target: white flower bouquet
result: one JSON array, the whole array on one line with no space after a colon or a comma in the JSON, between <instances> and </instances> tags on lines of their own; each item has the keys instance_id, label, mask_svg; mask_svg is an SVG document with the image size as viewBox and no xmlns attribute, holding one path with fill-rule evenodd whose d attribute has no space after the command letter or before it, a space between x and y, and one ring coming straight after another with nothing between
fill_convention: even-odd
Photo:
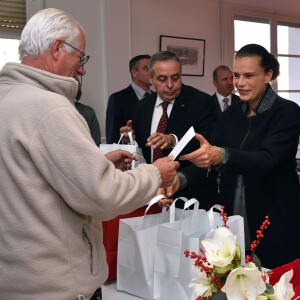
<instances>
[{"instance_id":1,"label":"white flower bouquet","mask_svg":"<svg viewBox=\"0 0 300 300\"><path fill-rule=\"evenodd\" d=\"M251 255L247 255L245 266L241 262L241 251L235 235L234 236L225 224L228 219L223 206L221 214L223 216L224 226L217 229L212 232L207 239L201 241L204 249L200 249L200 254L186 250L185 255L195 260L193 266L196 276L189 285L194 289L192 299L199 300L219 300L223 299L232 300L264 300L268 299L285 300L289 300L293 298L295 294L293 289L293 285L290 282L294 273L292 269L284 273L275 285L271 285L269 282L270 271L263 271L256 261L254 252L261 238L263 238L263 231L267 229L270 224L269 218L266 217L261 227L257 232L257 239L251 243Z\"/></svg>"}]
</instances>

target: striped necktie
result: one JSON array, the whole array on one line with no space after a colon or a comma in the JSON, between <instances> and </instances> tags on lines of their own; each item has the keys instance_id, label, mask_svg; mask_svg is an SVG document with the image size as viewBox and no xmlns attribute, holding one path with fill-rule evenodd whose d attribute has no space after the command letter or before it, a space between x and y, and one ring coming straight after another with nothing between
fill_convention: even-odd
<instances>
[{"instance_id":1,"label":"striped necktie","mask_svg":"<svg viewBox=\"0 0 300 300\"><path fill-rule=\"evenodd\" d=\"M228 98L224 98L223 101L223 111L225 111L228 107L229 106L228 103L229 99Z\"/></svg>"}]
</instances>

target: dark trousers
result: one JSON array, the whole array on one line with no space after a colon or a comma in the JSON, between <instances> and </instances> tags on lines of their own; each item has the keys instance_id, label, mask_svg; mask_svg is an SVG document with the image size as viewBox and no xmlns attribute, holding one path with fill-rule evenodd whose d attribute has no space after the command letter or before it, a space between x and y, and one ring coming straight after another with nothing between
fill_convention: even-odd
<instances>
[{"instance_id":1,"label":"dark trousers","mask_svg":"<svg viewBox=\"0 0 300 300\"><path fill-rule=\"evenodd\" d=\"M102 292L101 288L99 288L95 291L94 295L89 299L92 300L102 300Z\"/></svg>"}]
</instances>

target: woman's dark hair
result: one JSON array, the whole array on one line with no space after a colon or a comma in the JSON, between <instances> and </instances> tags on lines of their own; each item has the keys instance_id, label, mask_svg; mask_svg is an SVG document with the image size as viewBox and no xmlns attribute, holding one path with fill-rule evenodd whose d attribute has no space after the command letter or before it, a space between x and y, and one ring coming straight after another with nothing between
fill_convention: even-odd
<instances>
[{"instance_id":1,"label":"woman's dark hair","mask_svg":"<svg viewBox=\"0 0 300 300\"><path fill-rule=\"evenodd\" d=\"M279 72L280 66L278 61L273 54L269 53L263 46L256 44L247 44L237 51L235 57L238 58L246 57L251 56L257 56L261 58L260 62L260 66L264 69L265 72L271 71L272 69L273 73L271 80L273 80L277 78L280 72L280 70Z\"/></svg>"}]
</instances>

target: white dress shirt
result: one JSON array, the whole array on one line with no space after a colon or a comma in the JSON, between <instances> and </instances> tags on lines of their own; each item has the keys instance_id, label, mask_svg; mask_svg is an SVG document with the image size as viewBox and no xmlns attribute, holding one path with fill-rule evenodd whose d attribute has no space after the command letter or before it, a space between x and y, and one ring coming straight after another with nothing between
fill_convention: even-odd
<instances>
[{"instance_id":1,"label":"white dress shirt","mask_svg":"<svg viewBox=\"0 0 300 300\"><path fill-rule=\"evenodd\" d=\"M228 99L228 106L230 106L232 102L232 94L229 95L225 97L221 95L218 93L216 93L220 107L222 112L224 111L224 104L223 99L226 98Z\"/></svg>"},{"instance_id":2,"label":"white dress shirt","mask_svg":"<svg viewBox=\"0 0 300 300\"><path fill-rule=\"evenodd\" d=\"M162 115L163 111L161 103L163 102L157 93L157 99L155 104L152 118L151 129L151 134L155 132L156 132L160 119ZM168 117L170 116L175 100L171 100L173 101L170 101L168 107L167 106L167 111ZM176 135L172 134L174 136L175 140L175 146L178 142L178 139ZM153 150L151 147L151 161L153 161Z\"/></svg>"}]
</instances>

